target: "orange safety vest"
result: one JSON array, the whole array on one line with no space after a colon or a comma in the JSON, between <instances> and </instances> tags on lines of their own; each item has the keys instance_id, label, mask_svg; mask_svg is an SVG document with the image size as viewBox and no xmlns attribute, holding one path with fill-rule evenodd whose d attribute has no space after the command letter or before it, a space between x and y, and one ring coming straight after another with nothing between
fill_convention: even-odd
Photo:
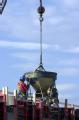
<instances>
[{"instance_id":1,"label":"orange safety vest","mask_svg":"<svg viewBox=\"0 0 79 120\"><path fill-rule=\"evenodd\" d=\"M24 82L20 81L18 84L18 89L23 92L27 92L28 88L26 84Z\"/></svg>"}]
</instances>

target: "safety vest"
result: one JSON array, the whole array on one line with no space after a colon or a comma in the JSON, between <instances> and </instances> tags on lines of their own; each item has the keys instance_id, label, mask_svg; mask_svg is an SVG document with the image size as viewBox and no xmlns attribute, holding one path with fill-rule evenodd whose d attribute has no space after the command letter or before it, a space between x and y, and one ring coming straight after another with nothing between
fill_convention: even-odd
<instances>
[{"instance_id":1,"label":"safety vest","mask_svg":"<svg viewBox=\"0 0 79 120\"><path fill-rule=\"evenodd\" d=\"M28 88L26 84L24 82L20 81L17 86L18 86L18 90L22 91L23 92L27 92Z\"/></svg>"}]
</instances>

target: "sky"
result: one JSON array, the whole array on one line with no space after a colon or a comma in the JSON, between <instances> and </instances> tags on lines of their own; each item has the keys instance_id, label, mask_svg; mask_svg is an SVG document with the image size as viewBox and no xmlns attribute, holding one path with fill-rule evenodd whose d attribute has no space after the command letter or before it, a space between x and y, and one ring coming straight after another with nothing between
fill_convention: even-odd
<instances>
[{"instance_id":1,"label":"sky","mask_svg":"<svg viewBox=\"0 0 79 120\"><path fill-rule=\"evenodd\" d=\"M70 103L77 104L79 104L79 51L79 0L43 0L43 5L45 8L44 20L43 25L43 64L46 71L58 72L57 73L57 77L56 84L58 91L60 100L64 100L66 98L68 99ZM20 78L25 72L34 71L39 65L39 58L40 52L39 47L40 49L39 42L39 16L37 12L37 8L39 7L39 0L7 0L7 3L2 15L0 15L0 89L4 86L8 86L10 90L16 89L17 88L17 84Z\"/></svg>"}]
</instances>

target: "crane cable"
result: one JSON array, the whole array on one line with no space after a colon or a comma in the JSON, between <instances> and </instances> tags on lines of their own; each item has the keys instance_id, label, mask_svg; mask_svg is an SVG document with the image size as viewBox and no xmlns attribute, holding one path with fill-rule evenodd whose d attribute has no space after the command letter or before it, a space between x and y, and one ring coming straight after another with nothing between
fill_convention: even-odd
<instances>
[{"instance_id":1,"label":"crane cable","mask_svg":"<svg viewBox=\"0 0 79 120\"><path fill-rule=\"evenodd\" d=\"M42 0L40 0L40 6L42 6Z\"/></svg>"},{"instance_id":2,"label":"crane cable","mask_svg":"<svg viewBox=\"0 0 79 120\"><path fill-rule=\"evenodd\" d=\"M39 10L37 11L40 13L40 18L39 17L40 23L40 65L43 66L42 59L42 26L43 18L42 14L44 13L40 12L39 12ZM39 7L42 12L42 0L40 0L40 7Z\"/></svg>"},{"instance_id":3,"label":"crane cable","mask_svg":"<svg viewBox=\"0 0 79 120\"><path fill-rule=\"evenodd\" d=\"M44 66L43 68L42 57L42 23L44 19L43 18L43 14L45 11L45 9L42 5L42 0L40 0L40 5L38 9L38 12L40 16L39 18L40 24L40 64L38 68L36 69L39 70L45 71Z\"/></svg>"}]
</instances>

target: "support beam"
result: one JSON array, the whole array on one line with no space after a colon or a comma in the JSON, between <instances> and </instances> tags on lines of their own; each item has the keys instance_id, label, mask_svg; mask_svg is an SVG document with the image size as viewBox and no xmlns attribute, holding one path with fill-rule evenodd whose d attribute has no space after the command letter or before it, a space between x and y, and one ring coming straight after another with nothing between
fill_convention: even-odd
<instances>
[{"instance_id":1,"label":"support beam","mask_svg":"<svg viewBox=\"0 0 79 120\"><path fill-rule=\"evenodd\" d=\"M0 0L0 14L2 14L4 9L7 2L7 0Z\"/></svg>"}]
</instances>

